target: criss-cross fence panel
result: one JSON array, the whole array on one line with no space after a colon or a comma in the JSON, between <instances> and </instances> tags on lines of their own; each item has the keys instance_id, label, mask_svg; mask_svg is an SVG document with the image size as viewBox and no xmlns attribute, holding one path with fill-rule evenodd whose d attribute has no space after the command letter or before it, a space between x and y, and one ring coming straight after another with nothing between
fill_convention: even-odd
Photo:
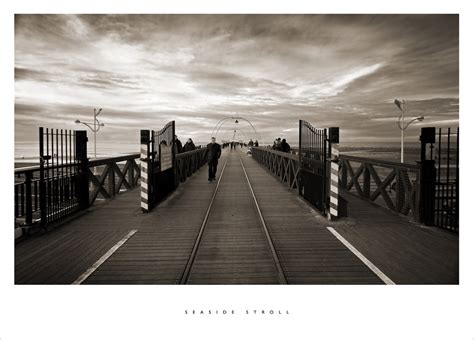
<instances>
[{"instance_id":1,"label":"criss-cross fence panel","mask_svg":"<svg viewBox=\"0 0 474 340\"><path fill-rule=\"evenodd\" d=\"M412 165L352 156L340 155L339 160L340 166L339 181L340 188L353 193L364 199L368 200L402 214L412 216L414 220L419 221L420 171L418 165Z\"/></svg>"},{"instance_id":2,"label":"criss-cross fence panel","mask_svg":"<svg viewBox=\"0 0 474 340\"><path fill-rule=\"evenodd\" d=\"M269 148L259 147L252 147L252 157L265 167L276 177L290 188L295 189L299 188L298 176L299 172L299 156L292 154L274 150Z\"/></svg>"},{"instance_id":3,"label":"criss-cross fence panel","mask_svg":"<svg viewBox=\"0 0 474 340\"><path fill-rule=\"evenodd\" d=\"M89 202L91 206L97 199L101 200L111 198L123 191L131 189L137 186L140 176L140 169L136 162L139 158L140 154L132 154L130 155L101 159L90 161L89 164L88 173L91 185L89 195Z\"/></svg>"}]
</instances>

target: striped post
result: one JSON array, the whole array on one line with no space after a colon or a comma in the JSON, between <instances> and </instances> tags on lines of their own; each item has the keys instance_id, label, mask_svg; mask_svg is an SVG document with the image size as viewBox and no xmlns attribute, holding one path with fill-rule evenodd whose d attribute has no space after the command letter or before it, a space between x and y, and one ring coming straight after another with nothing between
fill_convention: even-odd
<instances>
[{"instance_id":1,"label":"striped post","mask_svg":"<svg viewBox=\"0 0 474 340\"><path fill-rule=\"evenodd\" d=\"M140 173L141 189L141 204L142 212L149 212L151 208L149 204L150 193L149 170L150 160L149 158L150 154L149 150L150 146L150 130L141 130L140 139L141 139L140 156L140 163L141 169Z\"/></svg>"},{"instance_id":2,"label":"striped post","mask_svg":"<svg viewBox=\"0 0 474 340\"><path fill-rule=\"evenodd\" d=\"M331 156L330 187L330 206L328 218L331 220L332 217L337 218L338 214L338 209L339 195L338 190L339 184L338 186L339 176L339 164L338 160L339 156L339 145L331 143Z\"/></svg>"}]
</instances>

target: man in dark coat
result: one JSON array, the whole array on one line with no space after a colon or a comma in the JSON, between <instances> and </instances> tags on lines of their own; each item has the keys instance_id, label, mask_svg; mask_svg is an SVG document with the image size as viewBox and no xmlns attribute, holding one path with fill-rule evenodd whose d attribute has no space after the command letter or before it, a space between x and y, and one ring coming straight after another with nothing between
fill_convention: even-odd
<instances>
[{"instance_id":1,"label":"man in dark coat","mask_svg":"<svg viewBox=\"0 0 474 340\"><path fill-rule=\"evenodd\" d=\"M208 178L209 182L216 179L216 173L217 169L218 161L221 155L221 146L217 143L215 141L215 137L211 137L211 144L210 142L207 146L207 159L209 167Z\"/></svg>"},{"instance_id":2,"label":"man in dark coat","mask_svg":"<svg viewBox=\"0 0 474 340\"><path fill-rule=\"evenodd\" d=\"M279 149L283 152L289 153L291 151L291 147L290 146L286 141L286 139L283 139L281 142L281 149Z\"/></svg>"},{"instance_id":3,"label":"man in dark coat","mask_svg":"<svg viewBox=\"0 0 474 340\"><path fill-rule=\"evenodd\" d=\"M192 140L190 137L186 143L183 148L183 152L187 152L192 151L196 149L195 145Z\"/></svg>"},{"instance_id":4,"label":"man in dark coat","mask_svg":"<svg viewBox=\"0 0 474 340\"><path fill-rule=\"evenodd\" d=\"M174 138L175 137L176 153L182 153L183 151L182 143L181 142L175 134Z\"/></svg>"}]
</instances>

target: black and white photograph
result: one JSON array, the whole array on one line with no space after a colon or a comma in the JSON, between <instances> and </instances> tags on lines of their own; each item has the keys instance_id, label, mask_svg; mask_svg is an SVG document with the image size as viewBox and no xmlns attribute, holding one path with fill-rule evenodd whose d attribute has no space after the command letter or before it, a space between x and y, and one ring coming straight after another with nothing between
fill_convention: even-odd
<instances>
[{"instance_id":1,"label":"black and white photograph","mask_svg":"<svg viewBox=\"0 0 474 340\"><path fill-rule=\"evenodd\" d=\"M101 10L64 11L14 10L8 14L11 53L2 66L12 76L5 82L11 94L7 127L6 185L4 223L7 262L1 270L7 308L1 307L0 339L167 338L198 337L241 338L394 339L473 339L474 329L466 330L466 292L473 281L464 269L472 265L461 252L470 247L469 221L459 215L468 212L469 175L463 175L460 189L460 162L467 170L469 154L469 126L460 116L460 85L461 45L469 34L459 26L464 18L460 9L393 10L389 11L253 11ZM58 325L42 325L41 318ZM386 334L396 324L399 330ZM308 332L314 321L315 333Z\"/></svg>"}]
</instances>

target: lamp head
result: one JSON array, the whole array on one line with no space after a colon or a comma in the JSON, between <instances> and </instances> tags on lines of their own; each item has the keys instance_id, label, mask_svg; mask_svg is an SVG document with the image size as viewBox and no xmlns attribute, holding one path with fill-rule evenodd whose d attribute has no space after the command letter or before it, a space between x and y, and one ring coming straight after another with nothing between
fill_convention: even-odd
<instances>
[{"instance_id":1,"label":"lamp head","mask_svg":"<svg viewBox=\"0 0 474 340\"><path fill-rule=\"evenodd\" d=\"M105 126L104 123L100 123L99 126L104 127Z\"/></svg>"},{"instance_id":2,"label":"lamp head","mask_svg":"<svg viewBox=\"0 0 474 340\"><path fill-rule=\"evenodd\" d=\"M417 121L423 121L425 117L423 116L419 116L415 119L417 119Z\"/></svg>"},{"instance_id":3,"label":"lamp head","mask_svg":"<svg viewBox=\"0 0 474 340\"><path fill-rule=\"evenodd\" d=\"M400 110L403 110L404 101L401 101L397 99L396 100L395 98L394 103Z\"/></svg>"},{"instance_id":4,"label":"lamp head","mask_svg":"<svg viewBox=\"0 0 474 340\"><path fill-rule=\"evenodd\" d=\"M76 125L77 124L80 124L81 123L80 120L76 119L78 120L75 120Z\"/></svg>"}]
</instances>

